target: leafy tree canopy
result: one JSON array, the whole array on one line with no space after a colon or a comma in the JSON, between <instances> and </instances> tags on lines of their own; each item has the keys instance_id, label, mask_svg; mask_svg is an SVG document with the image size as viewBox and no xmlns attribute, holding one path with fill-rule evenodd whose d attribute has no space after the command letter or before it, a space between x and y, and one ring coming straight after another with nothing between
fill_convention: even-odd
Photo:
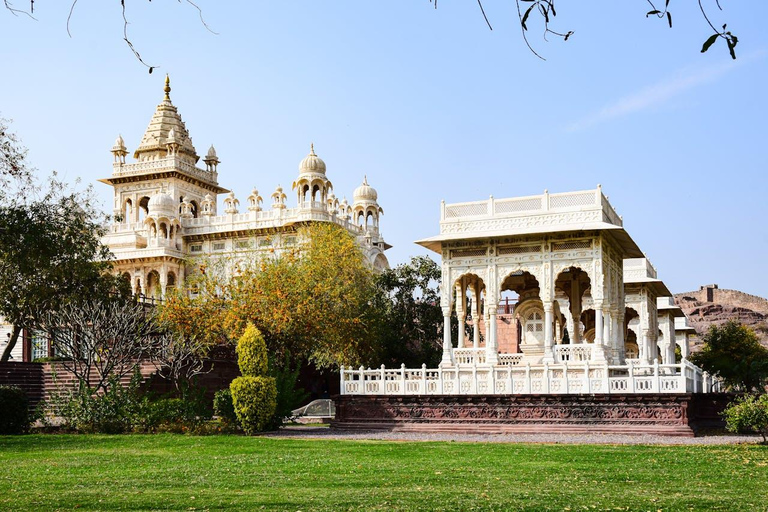
<instances>
[{"instance_id":1,"label":"leafy tree canopy","mask_svg":"<svg viewBox=\"0 0 768 512\"><path fill-rule=\"evenodd\" d=\"M701 351L692 355L691 361L705 370L721 378L729 388L742 391L763 390L768 378L768 350L761 345L754 331L743 325L731 321L721 326L713 325L703 337L704 345Z\"/></svg>"},{"instance_id":2,"label":"leafy tree canopy","mask_svg":"<svg viewBox=\"0 0 768 512\"><path fill-rule=\"evenodd\" d=\"M190 279L196 293L187 298L182 291L169 297L160 314L162 322L183 335L200 338L206 337L213 344L241 336L249 322L261 330L274 363L281 367L292 360L311 360L319 369L344 364L357 364L370 361L375 351L374 331L376 314L372 306L376 290L373 271L368 267L353 237L343 228L328 224L315 224L298 229L298 245L291 251L262 258L249 264L233 261L212 260L196 262L197 270Z\"/></svg>"},{"instance_id":3,"label":"leafy tree canopy","mask_svg":"<svg viewBox=\"0 0 768 512\"><path fill-rule=\"evenodd\" d=\"M7 361L22 329L38 327L42 314L58 309L72 301L96 297L105 297L117 290L126 291L126 286L108 272L111 267L109 250L99 242L104 232L103 224L106 219L99 214L91 189L81 192L72 190L54 175L43 188L34 186L31 170L26 163L26 152L4 122L0 121L0 185L0 235L0 315L15 327L0 361ZM7 192L10 183L14 185L11 192Z\"/></svg>"},{"instance_id":4,"label":"leafy tree canopy","mask_svg":"<svg viewBox=\"0 0 768 512\"><path fill-rule=\"evenodd\" d=\"M381 354L381 363L391 367L403 364L412 368L426 364L431 367L437 365L441 357L443 330L443 315L440 304L440 288L441 270L435 262L426 256L412 257L410 262L382 272L376 280L379 294L377 298L380 317L378 332Z\"/></svg>"}]
</instances>

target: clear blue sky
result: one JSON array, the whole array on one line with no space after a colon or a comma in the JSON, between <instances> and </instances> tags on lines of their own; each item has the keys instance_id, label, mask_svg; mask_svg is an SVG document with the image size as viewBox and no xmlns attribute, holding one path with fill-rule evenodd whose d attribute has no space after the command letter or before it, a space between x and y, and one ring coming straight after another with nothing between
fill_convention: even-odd
<instances>
[{"instance_id":1,"label":"clear blue sky","mask_svg":"<svg viewBox=\"0 0 768 512\"><path fill-rule=\"evenodd\" d=\"M147 62L160 67L151 75L135 60L123 41L119 1L80 0L73 13L70 39L65 31L69 2L36 2L35 21L0 10L0 37L4 51L4 70L0 85L0 116L11 118L41 175L55 169L68 179L91 183L111 173L110 147L119 132L131 151L136 147L162 94L164 74L170 73L174 99L200 154L213 142L221 159L220 182L244 201L252 186L269 195L278 183L289 189L311 141L326 164L337 195L350 197L366 173L385 211L381 230L394 248L387 253L393 265L425 252L412 241L438 233L440 199L453 202L594 188L598 182L672 291L690 291L707 282L768 297L767 249L768 93L768 2L724 2L722 13L709 1L713 22L726 23L740 38L735 63L719 41L706 55L698 51L710 32L693 2L673 1L674 29L659 20L645 19L646 1L560 2L555 28L576 32L569 42L543 40L534 24L529 39L548 61L539 60L525 48L511 0L485 0L484 5L495 30L489 32L475 2L441 0L436 11L428 1L342 1L198 2L216 36L202 27L196 10L187 3L127 0L131 39ZM95 184L106 211L112 208L110 187Z\"/></svg>"}]
</instances>

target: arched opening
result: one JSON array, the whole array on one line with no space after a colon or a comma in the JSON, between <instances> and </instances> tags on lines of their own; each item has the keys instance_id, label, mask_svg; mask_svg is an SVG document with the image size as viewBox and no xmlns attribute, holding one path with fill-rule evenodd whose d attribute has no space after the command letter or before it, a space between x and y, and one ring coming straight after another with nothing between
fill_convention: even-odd
<instances>
[{"instance_id":1,"label":"arched opening","mask_svg":"<svg viewBox=\"0 0 768 512\"><path fill-rule=\"evenodd\" d=\"M385 255L380 253L375 257L373 265L374 269L381 271L385 270L389 268L389 264L387 259Z\"/></svg>"},{"instance_id":2,"label":"arched opening","mask_svg":"<svg viewBox=\"0 0 768 512\"><path fill-rule=\"evenodd\" d=\"M373 225L373 220L374 216L372 212L370 211L368 211L366 217L366 227L372 227Z\"/></svg>"},{"instance_id":3,"label":"arched opening","mask_svg":"<svg viewBox=\"0 0 768 512\"><path fill-rule=\"evenodd\" d=\"M160 298L162 294L160 279L160 275L156 270L152 270L147 274L146 293L147 296L153 298Z\"/></svg>"},{"instance_id":4,"label":"arched opening","mask_svg":"<svg viewBox=\"0 0 768 512\"><path fill-rule=\"evenodd\" d=\"M195 200L193 200L189 202L191 207L190 210L193 217L193 218L197 218L198 216L199 209L198 204Z\"/></svg>"},{"instance_id":5,"label":"arched opening","mask_svg":"<svg viewBox=\"0 0 768 512\"><path fill-rule=\"evenodd\" d=\"M141 278L137 277L135 281L134 291L134 295L139 296L142 294L141 282Z\"/></svg>"},{"instance_id":6,"label":"arched opening","mask_svg":"<svg viewBox=\"0 0 768 512\"><path fill-rule=\"evenodd\" d=\"M167 273L166 286L166 290L171 289L176 287L176 274L172 271Z\"/></svg>"},{"instance_id":7,"label":"arched opening","mask_svg":"<svg viewBox=\"0 0 768 512\"><path fill-rule=\"evenodd\" d=\"M144 196L139 200L138 209L139 207L138 214L138 221L143 222L148 215L148 204L150 199L148 196Z\"/></svg>"},{"instance_id":8,"label":"arched opening","mask_svg":"<svg viewBox=\"0 0 768 512\"><path fill-rule=\"evenodd\" d=\"M457 349L477 349L485 346L485 342L488 338L489 319L486 314L485 301L485 291L486 287L481 277L471 273L462 276L455 280L453 291L455 295L454 305L458 321L458 330ZM457 356L457 362L469 363L473 361L474 356L467 353L464 357L460 351Z\"/></svg>"},{"instance_id":9,"label":"arched opening","mask_svg":"<svg viewBox=\"0 0 768 512\"><path fill-rule=\"evenodd\" d=\"M626 307L625 309L624 322L625 336L624 351L624 359L639 359L641 355L638 341L639 323L639 314L634 308Z\"/></svg>"},{"instance_id":10,"label":"arched opening","mask_svg":"<svg viewBox=\"0 0 768 512\"><path fill-rule=\"evenodd\" d=\"M164 239L168 239L168 228L165 222L161 222L159 226L159 234L160 238Z\"/></svg>"},{"instance_id":11,"label":"arched opening","mask_svg":"<svg viewBox=\"0 0 768 512\"><path fill-rule=\"evenodd\" d=\"M314 203L319 201L323 199L320 197L320 193L321 189L318 185L314 185L312 189L312 202Z\"/></svg>"},{"instance_id":12,"label":"arched opening","mask_svg":"<svg viewBox=\"0 0 768 512\"><path fill-rule=\"evenodd\" d=\"M633 329L627 329L625 337L625 360L635 360L640 357L639 346L637 340L637 335Z\"/></svg>"},{"instance_id":13,"label":"arched opening","mask_svg":"<svg viewBox=\"0 0 768 512\"><path fill-rule=\"evenodd\" d=\"M504 329L497 328L498 345L506 347L509 352L521 352L527 356L538 357L544 354L545 333L543 304L540 297L540 286L536 277L527 271L519 270L507 275L502 282L500 289L501 297L507 299L503 303L507 308L510 300L514 301L511 315L506 318L511 327Z\"/></svg>"},{"instance_id":14,"label":"arched opening","mask_svg":"<svg viewBox=\"0 0 768 512\"><path fill-rule=\"evenodd\" d=\"M133 201L129 198L125 200L122 213L123 215L123 223L129 223L133 222Z\"/></svg>"},{"instance_id":15,"label":"arched opening","mask_svg":"<svg viewBox=\"0 0 768 512\"><path fill-rule=\"evenodd\" d=\"M583 338L584 342L589 343L594 343L595 339L595 310L590 308L582 311L580 318L584 330L583 334Z\"/></svg>"},{"instance_id":16,"label":"arched opening","mask_svg":"<svg viewBox=\"0 0 768 512\"><path fill-rule=\"evenodd\" d=\"M359 211L357 214L357 219L356 224L357 222L358 227L363 228L365 220L363 211Z\"/></svg>"},{"instance_id":17,"label":"arched opening","mask_svg":"<svg viewBox=\"0 0 768 512\"><path fill-rule=\"evenodd\" d=\"M555 301L562 313L560 333L556 338L556 343L560 344L564 342L564 332L568 334L567 343L572 344L583 344L582 333L586 331L586 326L581 321L584 300L589 294L591 287L591 281L587 272L577 266L571 266L560 271L555 280ZM563 318L565 322L565 328L561 327Z\"/></svg>"}]
</instances>

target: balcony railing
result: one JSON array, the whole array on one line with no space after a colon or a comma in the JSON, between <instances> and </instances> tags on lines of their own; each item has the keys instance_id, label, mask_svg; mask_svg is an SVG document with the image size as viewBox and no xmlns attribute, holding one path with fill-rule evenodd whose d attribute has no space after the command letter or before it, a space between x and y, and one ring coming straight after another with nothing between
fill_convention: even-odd
<instances>
[{"instance_id":1,"label":"balcony railing","mask_svg":"<svg viewBox=\"0 0 768 512\"><path fill-rule=\"evenodd\" d=\"M679 365L661 365L657 362L649 365L626 365L590 364L571 366L566 363L536 365L456 366L447 368L427 369L425 365L418 369L407 369L404 365L399 369L341 368L341 395L411 395L426 394L430 395L503 394L559 394L704 393L720 391L720 383L708 374L684 359Z\"/></svg>"}]
</instances>

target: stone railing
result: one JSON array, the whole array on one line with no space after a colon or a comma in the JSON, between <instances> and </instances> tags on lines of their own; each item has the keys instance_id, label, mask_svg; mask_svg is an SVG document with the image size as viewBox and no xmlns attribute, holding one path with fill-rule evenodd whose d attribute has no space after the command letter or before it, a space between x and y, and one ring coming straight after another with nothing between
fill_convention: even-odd
<instances>
[{"instance_id":1,"label":"stone railing","mask_svg":"<svg viewBox=\"0 0 768 512\"><path fill-rule=\"evenodd\" d=\"M444 204L441 213L441 225L450 224L467 220L497 219L502 218L543 215L573 212L594 212L594 220L607 222L621 227L623 222L602 192L602 188L592 190L553 194L545 193L541 195L503 199L494 199L492 196L489 200L449 204Z\"/></svg>"},{"instance_id":2,"label":"stone railing","mask_svg":"<svg viewBox=\"0 0 768 512\"><path fill-rule=\"evenodd\" d=\"M592 347L595 345L585 344L572 344L570 345L558 345L554 347L555 362L567 363L580 363L587 362L592 360Z\"/></svg>"},{"instance_id":3,"label":"stone railing","mask_svg":"<svg viewBox=\"0 0 768 512\"><path fill-rule=\"evenodd\" d=\"M277 225L305 221L313 221L332 222L357 235L365 234L365 228L358 226L347 219L342 219L324 209L316 208L286 208L214 216L203 216L192 219L185 219L181 222L184 227L183 235L198 235L218 232L241 231L251 231L263 228L271 228Z\"/></svg>"},{"instance_id":4,"label":"stone railing","mask_svg":"<svg viewBox=\"0 0 768 512\"><path fill-rule=\"evenodd\" d=\"M524 354L518 353L499 353L498 356L499 366L517 366L521 365L523 360Z\"/></svg>"},{"instance_id":5,"label":"stone railing","mask_svg":"<svg viewBox=\"0 0 768 512\"><path fill-rule=\"evenodd\" d=\"M486 364L486 352L485 348L454 348L453 350L454 362L458 365Z\"/></svg>"},{"instance_id":6,"label":"stone railing","mask_svg":"<svg viewBox=\"0 0 768 512\"><path fill-rule=\"evenodd\" d=\"M617 394L638 393L642 394L705 393L720 391L720 383L685 359L679 365L661 365L656 362L650 365L633 365L586 364L571 367L567 363L557 364L502 366L460 366L432 369L427 369L425 364L421 369L388 369L383 366L378 369L356 369L341 367L341 395L411 395L426 394L430 395L503 394Z\"/></svg>"},{"instance_id":7,"label":"stone railing","mask_svg":"<svg viewBox=\"0 0 768 512\"><path fill-rule=\"evenodd\" d=\"M124 177L165 171L178 170L186 174L210 183L218 184L217 177L217 172L212 172L198 168L192 163L176 156L167 156L169 157L152 160L148 160L135 162L124 164L118 162L113 164L113 177Z\"/></svg>"}]
</instances>

